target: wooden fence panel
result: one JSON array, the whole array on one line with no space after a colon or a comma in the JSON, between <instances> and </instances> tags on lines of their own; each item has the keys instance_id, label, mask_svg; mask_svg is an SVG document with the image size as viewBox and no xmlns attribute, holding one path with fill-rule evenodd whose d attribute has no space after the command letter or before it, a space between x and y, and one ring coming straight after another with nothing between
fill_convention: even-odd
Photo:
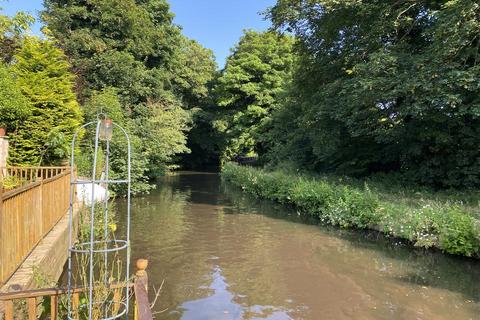
<instances>
[{"instance_id":1,"label":"wooden fence panel","mask_svg":"<svg viewBox=\"0 0 480 320\"><path fill-rule=\"evenodd\" d=\"M0 171L13 173L18 176L30 179L28 184L22 185L17 189L5 191L0 184L0 285L6 282L42 238L49 232L68 210L69 204L69 189L71 170L67 167L50 167L46 168L34 168L22 169L0 168Z\"/></svg>"}]
</instances>

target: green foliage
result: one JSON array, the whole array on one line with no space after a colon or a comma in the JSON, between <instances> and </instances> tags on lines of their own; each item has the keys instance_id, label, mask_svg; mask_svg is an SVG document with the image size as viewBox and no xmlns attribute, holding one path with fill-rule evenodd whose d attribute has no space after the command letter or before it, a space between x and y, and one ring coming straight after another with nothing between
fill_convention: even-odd
<instances>
[{"instance_id":1,"label":"green foliage","mask_svg":"<svg viewBox=\"0 0 480 320\"><path fill-rule=\"evenodd\" d=\"M210 92L209 85L214 79L216 75L216 64L213 53L210 49L205 48L195 41L182 37L180 45L180 49L174 70L175 74L173 78L175 85L175 90L182 99L186 108L190 109L195 108L203 108Z\"/></svg>"},{"instance_id":2,"label":"green foliage","mask_svg":"<svg viewBox=\"0 0 480 320\"><path fill-rule=\"evenodd\" d=\"M10 63L15 52L17 50L21 47L25 33L25 31L29 30L30 25L34 22L34 18L30 15L23 12L17 12L14 17L10 17L6 15L0 14L0 61L7 63ZM0 6L0 11L2 9Z\"/></svg>"},{"instance_id":3,"label":"green foliage","mask_svg":"<svg viewBox=\"0 0 480 320\"><path fill-rule=\"evenodd\" d=\"M391 236L407 239L417 246L424 247L437 247L448 253L473 257L480 257L480 221L472 216L461 204L441 201L416 201L409 199L409 204L404 200L404 193L391 191L388 197L380 191L352 180L324 177L315 177L277 170L269 171L236 165L231 163L226 163L222 170L222 178L227 181L260 198L271 200L296 207L300 213L316 217L323 222L343 227L370 228L382 231Z\"/></svg>"},{"instance_id":4,"label":"green foliage","mask_svg":"<svg viewBox=\"0 0 480 320\"><path fill-rule=\"evenodd\" d=\"M73 90L74 75L70 71L70 66L63 52L55 46L54 42L33 38L26 38L21 49L14 55L15 63L11 70L17 79L18 86L23 94L27 99L31 113L21 124L14 133L10 134L11 147L8 160L10 164L34 165L47 164L57 164L68 156L70 149L70 142L76 129L82 121L82 113Z\"/></svg>"},{"instance_id":5,"label":"green foliage","mask_svg":"<svg viewBox=\"0 0 480 320\"><path fill-rule=\"evenodd\" d=\"M190 130L191 122L190 112L183 110L176 99L165 99L157 102L148 104L144 107L142 117L136 123L138 135L141 137L142 141L148 141L148 145L144 146L146 156L149 160L147 167L152 178L164 173L169 169L173 169L177 168L175 158L178 154L189 153L190 151L186 145L187 141L186 133Z\"/></svg>"},{"instance_id":6,"label":"green foliage","mask_svg":"<svg viewBox=\"0 0 480 320\"><path fill-rule=\"evenodd\" d=\"M273 145L267 156L275 163L290 159L300 166L323 172L327 171L364 177L377 172L401 172L407 179L436 187L474 187L480 184L479 150L476 146L480 143L480 86L480 38L480 5L473 0L401 2L392 0L345 1L325 0L306 1L278 0L268 13L276 28L293 32L299 40L295 50L299 57L292 83L278 111L274 114L273 127L268 133Z\"/></svg>"},{"instance_id":7,"label":"green foliage","mask_svg":"<svg viewBox=\"0 0 480 320\"><path fill-rule=\"evenodd\" d=\"M438 227L441 228L441 233L439 237L440 245L447 252L455 254L463 254L469 256L471 256L478 253L480 249L480 245L478 236L479 234L479 228L478 221L476 221L471 217L464 214L459 208L453 207L448 211L443 213L442 217L443 223Z\"/></svg>"},{"instance_id":8,"label":"green foliage","mask_svg":"<svg viewBox=\"0 0 480 320\"><path fill-rule=\"evenodd\" d=\"M2 181L2 185L5 190L12 190L22 185L22 180L19 178L15 176L5 176Z\"/></svg>"},{"instance_id":9,"label":"green foliage","mask_svg":"<svg viewBox=\"0 0 480 320\"><path fill-rule=\"evenodd\" d=\"M133 194L147 192L153 187L148 182L146 177L147 159L142 142L139 136L135 134L138 130L134 121L128 117L123 109L118 97L117 90L113 88L107 88L99 92L94 92L84 105L85 119L87 122L94 121L102 117L101 113L108 114L109 118L124 128L129 134L132 149L131 158L131 177L133 182L131 190ZM125 179L127 176L127 142L123 135L118 129L114 129L114 137L110 144L110 158L109 177L113 179ZM94 153L95 130L86 135L82 142L81 152L78 156L79 172L87 176L92 176L92 166ZM100 175L106 169L105 162L104 150L101 145L98 154L96 172ZM125 190L125 185L112 185L113 190L120 194L124 194Z\"/></svg>"},{"instance_id":10,"label":"green foliage","mask_svg":"<svg viewBox=\"0 0 480 320\"><path fill-rule=\"evenodd\" d=\"M100 90L107 87L116 87L122 98L121 102L134 105L164 98L174 91L189 108L198 96L206 96L206 85L213 77L216 68L212 52L183 36L179 27L173 24L173 15L169 10L169 4L164 0L144 0L140 1L130 0L95 0L88 3L79 0L69 1L66 6L64 0L47 0L42 17L52 34L60 43L72 61L74 68L83 79L87 89ZM89 95L85 90L81 93Z\"/></svg>"},{"instance_id":11,"label":"green foliage","mask_svg":"<svg viewBox=\"0 0 480 320\"><path fill-rule=\"evenodd\" d=\"M227 162L222 169L222 177L240 187L245 191L260 197L286 204L292 204L304 213L314 216L327 223L344 227L366 228L377 224L379 220L376 211L379 206L379 200L367 188L363 189L356 188L345 185L338 185L325 180L317 180L299 176L294 176L279 171L269 172L247 167L240 166Z\"/></svg>"},{"instance_id":12,"label":"green foliage","mask_svg":"<svg viewBox=\"0 0 480 320\"><path fill-rule=\"evenodd\" d=\"M133 183L132 194L140 193L149 191L153 186L148 184L148 178L154 178L167 170L175 168L173 164L176 156L189 150L186 146L186 133L190 127L190 113L180 107L175 99L138 106L136 112L140 115L135 119L131 119L123 109L117 93L117 89L108 88L99 92L94 92L84 106L86 121L95 121L101 113L108 114L113 121L126 129L129 134L132 148L131 171ZM126 160L127 156L126 141L121 133L116 131L116 135L111 143L110 168L109 175L113 178L124 179L127 174ZM92 133L85 137L79 162L84 173L91 176L91 166L93 162L94 148L94 137ZM100 157L97 172L104 170L104 157ZM126 190L120 189L114 189L121 194ZM142 141L149 141L146 145Z\"/></svg>"},{"instance_id":13,"label":"green foliage","mask_svg":"<svg viewBox=\"0 0 480 320\"><path fill-rule=\"evenodd\" d=\"M105 213L104 215L105 205L104 201L98 202L94 204L94 216L95 222L93 227L94 237L97 241L104 241L106 232L109 239L114 238L118 220L114 199L108 201L107 208L109 214L107 222L105 224ZM91 207L83 206L79 211L79 225L78 238L80 243L85 243L90 241L91 233ZM107 230L104 229L106 225Z\"/></svg>"},{"instance_id":14,"label":"green foliage","mask_svg":"<svg viewBox=\"0 0 480 320\"><path fill-rule=\"evenodd\" d=\"M269 125L271 112L278 107L278 97L283 91L284 85L290 77L293 61L293 56L292 52L293 40L290 36L281 36L273 32L266 32L260 33L253 31L246 31L232 52L214 90L216 102L222 109L219 119L215 120L214 127L225 136L226 141L223 147L224 158L229 159L236 154L258 153L263 151L267 146L263 136Z\"/></svg>"},{"instance_id":15,"label":"green foliage","mask_svg":"<svg viewBox=\"0 0 480 320\"><path fill-rule=\"evenodd\" d=\"M220 147L223 145L224 139L223 135L213 127L213 123L219 116L218 108L215 106L206 104L203 108L196 108L191 110L192 124L192 128L188 137L187 146L191 151L191 153L183 154L182 159L182 167L188 169L207 169L218 168L220 163L221 151Z\"/></svg>"},{"instance_id":16,"label":"green foliage","mask_svg":"<svg viewBox=\"0 0 480 320\"><path fill-rule=\"evenodd\" d=\"M10 69L0 63L0 126L6 126L8 130L14 131L16 128L20 120L25 119L30 113L28 101L23 95L14 78L12 77Z\"/></svg>"},{"instance_id":17,"label":"green foliage","mask_svg":"<svg viewBox=\"0 0 480 320\"><path fill-rule=\"evenodd\" d=\"M117 103L124 118L122 122L131 134L134 156L135 183L139 185L137 191L146 190L144 183L169 168L176 168L177 155L190 151L185 145L190 127L190 113L184 110L202 107L208 92L208 84L214 77L216 67L212 52L183 36L179 27L173 23L173 15L169 10L169 4L164 0L108 0L80 1L46 0L42 18L47 25L52 35L56 38L71 60L78 77L78 90L81 100L89 102L87 108L99 112L95 95L104 90L115 90Z\"/></svg>"}]
</instances>

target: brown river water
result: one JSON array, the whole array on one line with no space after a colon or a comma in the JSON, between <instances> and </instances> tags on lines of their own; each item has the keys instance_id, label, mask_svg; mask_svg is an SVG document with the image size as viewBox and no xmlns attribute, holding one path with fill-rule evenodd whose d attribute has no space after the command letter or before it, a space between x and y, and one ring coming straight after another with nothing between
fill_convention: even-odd
<instances>
[{"instance_id":1,"label":"brown river water","mask_svg":"<svg viewBox=\"0 0 480 320\"><path fill-rule=\"evenodd\" d=\"M298 216L295 210L269 202L256 200L233 187L222 184L219 176L215 174L186 172L160 179L157 189L147 196L134 198L132 206L132 260L147 257L150 262L148 267L150 284L159 287L164 280L163 288L155 306L156 319L212 320L261 319L281 320L290 319L403 319L407 320L424 319L480 319L480 262L418 249L394 239L386 239L376 232L349 231L321 225ZM124 202L120 201L118 207L124 206Z\"/></svg>"}]
</instances>

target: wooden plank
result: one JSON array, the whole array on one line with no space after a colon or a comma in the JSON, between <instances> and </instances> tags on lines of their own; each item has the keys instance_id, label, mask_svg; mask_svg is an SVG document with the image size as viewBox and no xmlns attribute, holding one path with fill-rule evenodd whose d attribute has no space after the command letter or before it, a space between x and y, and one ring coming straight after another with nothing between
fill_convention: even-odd
<instances>
[{"instance_id":1,"label":"wooden plank","mask_svg":"<svg viewBox=\"0 0 480 320\"><path fill-rule=\"evenodd\" d=\"M28 309L28 319L31 320L36 320L37 317L36 312L36 298L32 297L34 298L31 298L27 299Z\"/></svg>"},{"instance_id":2,"label":"wooden plank","mask_svg":"<svg viewBox=\"0 0 480 320\"><path fill-rule=\"evenodd\" d=\"M13 301L10 300L5 302L5 320L13 320L14 312L14 310Z\"/></svg>"},{"instance_id":3,"label":"wooden plank","mask_svg":"<svg viewBox=\"0 0 480 320\"><path fill-rule=\"evenodd\" d=\"M19 188L11 190L11 191L4 192L3 197L4 200L6 200L24 192L28 191L39 185L40 185L41 182L36 182L29 185L23 186Z\"/></svg>"},{"instance_id":4,"label":"wooden plank","mask_svg":"<svg viewBox=\"0 0 480 320\"><path fill-rule=\"evenodd\" d=\"M79 319L79 310L80 302L79 293L73 293L72 298L72 308L73 318L75 319Z\"/></svg>"},{"instance_id":5,"label":"wooden plank","mask_svg":"<svg viewBox=\"0 0 480 320\"><path fill-rule=\"evenodd\" d=\"M51 310L51 315L50 319L53 320L57 320L58 312L58 304L57 297L58 296L55 295L51 296L50 306Z\"/></svg>"}]
</instances>

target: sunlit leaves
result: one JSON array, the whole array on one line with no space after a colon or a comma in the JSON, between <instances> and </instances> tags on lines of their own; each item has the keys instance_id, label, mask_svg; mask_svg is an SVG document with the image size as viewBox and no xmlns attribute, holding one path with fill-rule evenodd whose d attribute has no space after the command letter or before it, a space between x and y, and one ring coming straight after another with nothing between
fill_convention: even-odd
<instances>
[{"instance_id":1,"label":"sunlit leaves","mask_svg":"<svg viewBox=\"0 0 480 320\"><path fill-rule=\"evenodd\" d=\"M478 112L480 103L479 87L480 37L480 4L470 0L440 1L346 1L324 0L301 1L280 0L268 13L279 30L291 30L301 40L296 48L300 58L293 85L283 106L274 117L274 129L271 133L274 146L270 154L274 160L291 159L309 168L320 170L332 170L346 174L366 175L378 172L400 171L415 181L440 187L455 186L472 186L480 184L479 150L473 146L480 143L480 137ZM302 148L290 141L306 144Z\"/></svg>"},{"instance_id":2,"label":"sunlit leaves","mask_svg":"<svg viewBox=\"0 0 480 320\"><path fill-rule=\"evenodd\" d=\"M225 133L226 145L223 157L228 158L238 154L258 153L262 148L262 137L265 131L264 121L279 104L279 98L290 78L293 66L293 57L292 53L293 39L289 36L281 36L273 32L260 33L252 31L247 31L232 52L214 90L215 90L218 106L222 108L221 115L222 121L217 123L217 127Z\"/></svg>"}]
</instances>

